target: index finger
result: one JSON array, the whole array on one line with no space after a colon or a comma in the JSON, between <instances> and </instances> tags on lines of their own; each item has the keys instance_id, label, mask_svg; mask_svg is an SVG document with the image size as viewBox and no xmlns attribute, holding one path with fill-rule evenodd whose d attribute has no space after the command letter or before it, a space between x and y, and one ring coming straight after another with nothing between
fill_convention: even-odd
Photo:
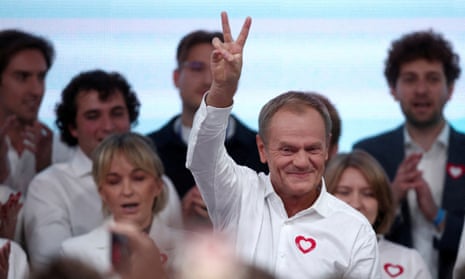
<instances>
[{"instance_id":1,"label":"index finger","mask_svg":"<svg viewBox=\"0 0 465 279\"><path fill-rule=\"evenodd\" d=\"M227 13L223 11L221 14L221 18L223 33L223 38L225 43L228 42L232 42L233 40L230 27Z\"/></svg>"}]
</instances>

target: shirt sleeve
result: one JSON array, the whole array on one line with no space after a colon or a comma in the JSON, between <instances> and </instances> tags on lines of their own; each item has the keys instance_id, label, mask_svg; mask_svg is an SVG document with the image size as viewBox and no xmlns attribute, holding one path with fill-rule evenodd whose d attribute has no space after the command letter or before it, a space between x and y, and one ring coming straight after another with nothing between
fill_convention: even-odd
<instances>
[{"instance_id":1,"label":"shirt sleeve","mask_svg":"<svg viewBox=\"0 0 465 279\"><path fill-rule=\"evenodd\" d=\"M367 225L368 226L362 226L358 236L358 240L353 243L357 245L353 249L351 259L351 263L349 267L344 275L343 279L370 278L374 278L381 279L381 270L379 260L379 252L377 243L377 239L374 235L373 229Z\"/></svg>"},{"instance_id":2,"label":"shirt sleeve","mask_svg":"<svg viewBox=\"0 0 465 279\"><path fill-rule=\"evenodd\" d=\"M61 243L66 239L72 237L71 227L68 215L66 211L65 200L60 194L61 192L60 187L55 180L49 179L43 175L35 177L30 186L24 209L24 229L26 244L31 263L34 268L43 266L47 264L51 258L59 253Z\"/></svg>"},{"instance_id":3,"label":"shirt sleeve","mask_svg":"<svg viewBox=\"0 0 465 279\"><path fill-rule=\"evenodd\" d=\"M218 108L207 106L204 100L203 100L196 114L190 135L186 161L186 167L190 169L198 186L207 206L208 211L215 227L221 227L225 224L235 223L238 216L236 209L240 208L241 188L243 183L240 182L241 168L246 172L245 167L238 166L228 154L224 145L226 131L229 117L232 107L222 108Z\"/></svg>"}]
</instances>

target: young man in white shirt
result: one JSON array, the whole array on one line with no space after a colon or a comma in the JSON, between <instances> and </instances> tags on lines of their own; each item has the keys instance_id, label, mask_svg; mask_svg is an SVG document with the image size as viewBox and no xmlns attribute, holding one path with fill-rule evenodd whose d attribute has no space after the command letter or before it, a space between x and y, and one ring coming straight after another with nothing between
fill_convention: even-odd
<instances>
[{"instance_id":1,"label":"young man in white shirt","mask_svg":"<svg viewBox=\"0 0 465 279\"><path fill-rule=\"evenodd\" d=\"M55 164L36 176L30 184L30 193L25 200L25 235L27 247L31 263L35 267L45 266L55 256L59 253L61 244L66 239L86 233L103 223L104 219L101 199L98 193L96 185L91 175L92 164L90 157L93 151L101 141L110 135L129 131L132 125L136 123L139 114L140 104L135 93L123 76L118 73L99 70L94 70L81 73L72 79L63 91L61 100L57 108L57 125L60 129L62 140L70 146L76 146L77 150L72 158L64 163ZM164 181L169 193L168 206L160 212L160 217L169 225L176 227L181 227L181 211L179 199L171 182L164 176Z\"/></svg>"},{"instance_id":2,"label":"young man in white shirt","mask_svg":"<svg viewBox=\"0 0 465 279\"><path fill-rule=\"evenodd\" d=\"M224 138L228 119L241 72L243 51L252 19L247 18L237 40L233 41L226 12L222 14L224 43L217 38L213 40L214 50L211 57L212 84L196 114L189 142L187 165L192 172L204 198L215 229L231 233L238 254L247 262L252 263L282 278L380 278L377 241L374 231L364 216L327 192L322 176L328 153L331 125L330 117L324 104L315 97L301 92L288 92L275 98L265 105L260 114L257 143L261 161L268 164L269 174L257 173L249 168L237 165L224 150Z\"/></svg>"},{"instance_id":3,"label":"young man in white shirt","mask_svg":"<svg viewBox=\"0 0 465 279\"><path fill-rule=\"evenodd\" d=\"M390 178L394 196L398 205L398 217L386 237L392 241L417 249L424 258L431 272L433 278L448 279L452 278L452 270L455 260L465 214L465 134L454 129L448 122L444 115L445 106L452 96L455 83L460 74L459 56L455 53L450 42L439 33L429 30L423 30L405 34L392 42L385 63L385 75L392 96L399 104L406 121L395 128L359 141L353 147L365 150L379 161Z\"/></svg>"}]
</instances>

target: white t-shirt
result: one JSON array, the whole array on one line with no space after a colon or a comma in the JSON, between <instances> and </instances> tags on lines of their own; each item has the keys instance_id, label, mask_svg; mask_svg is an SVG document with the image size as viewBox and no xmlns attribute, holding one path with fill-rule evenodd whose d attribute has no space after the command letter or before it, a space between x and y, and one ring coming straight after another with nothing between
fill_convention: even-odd
<instances>
[{"instance_id":1,"label":"white t-shirt","mask_svg":"<svg viewBox=\"0 0 465 279\"><path fill-rule=\"evenodd\" d=\"M382 279L390 279L394 278L399 279L430 279L432 278L428 268L420 254L414 249L403 246L392 242L385 239L380 235L378 243L379 249L380 261L382 272Z\"/></svg>"},{"instance_id":2,"label":"white t-shirt","mask_svg":"<svg viewBox=\"0 0 465 279\"><path fill-rule=\"evenodd\" d=\"M220 229L230 234L235 240L236 250L240 257L249 263L254 264L282 278L381 278L376 235L371 226L363 215L327 192L323 181L319 197L311 207L300 212L290 218L288 217L281 199L274 191L269 176L236 164L227 154L224 144L225 131L231 107L222 109L209 107L203 101L196 115L190 137L186 165L191 170L203 196L215 229Z\"/></svg>"}]
</instances>

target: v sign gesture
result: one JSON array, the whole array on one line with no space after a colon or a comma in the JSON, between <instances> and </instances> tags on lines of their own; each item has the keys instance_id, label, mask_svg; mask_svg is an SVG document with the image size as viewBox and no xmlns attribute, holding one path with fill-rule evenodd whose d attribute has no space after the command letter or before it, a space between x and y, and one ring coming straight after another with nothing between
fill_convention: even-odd
<instances>
[{"instance_id":1,"label":"v sign gesture","mask_svg":"<svg viewBox=\"0 0 465 279\"><path fill-rule=\"evenodd\" d=\"M226 107L231 105L235 91L236 92L242 68L243 49L248 36L249 31L251 24L251 18L247 17L243 25L240 33L236 41L233 40L230 28L228 17L226 12L222 12L221 15L224 43L218 38L214 38L212 43L214 47L211 57L212 84L207 97L206 102L208 105L216 107Z\"/></svg>"}]
</instances>

